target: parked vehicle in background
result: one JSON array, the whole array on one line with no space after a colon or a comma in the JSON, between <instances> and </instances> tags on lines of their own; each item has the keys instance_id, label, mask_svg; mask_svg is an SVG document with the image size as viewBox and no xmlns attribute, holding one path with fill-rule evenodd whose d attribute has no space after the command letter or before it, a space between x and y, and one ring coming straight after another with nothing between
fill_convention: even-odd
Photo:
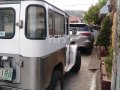
<instances>
[{"instance_id":1,"label":"parked vehicle in background","mask_svg":"<svg viewBox=\"0 0 120 90\"><path fill-rule=\"evenodd\" d=\"M81 57L80 53L76 44L70 44L70 40L68 30L68 17L69 17L65 12L43 0L11 0L1 0L0 3L0 90L63 90L63 75L67 72L71 70L74 72L78 72L80 68L81 62Z\"/></svg>"},{"instance_id":2,"label":"parked vehicle in background","mask_svg":"<svg viewBox=\"0 0 120 90\"><path fill-rule=\"evenodd\" d=\"M70 33L71 37L69 38L71 38L71 42L74 43L75 43L80 47L84 47L85 48L91 53L93 45L94 38L92 29L89 27L90 26L84 23L70 23Z\"/></svg>"},{"instance_id":3,"label":"parked vehicle in background","mask_svg":"<svg viewBox=\"0 0 120 90\"><path fill-rule=\"evenodd\" d=\"M94 41L95 43L99 35L100 30L100 26L94 25L90 28L92 28L94 37Z\"/></svg>"}]
</instances>

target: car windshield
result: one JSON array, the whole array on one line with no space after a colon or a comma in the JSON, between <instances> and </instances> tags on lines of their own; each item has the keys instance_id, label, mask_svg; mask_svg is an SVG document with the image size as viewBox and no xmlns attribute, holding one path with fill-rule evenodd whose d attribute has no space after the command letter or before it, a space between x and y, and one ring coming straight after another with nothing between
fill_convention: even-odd
<instances>
[{"instance_id":1,"label":"car windshield","mask_svg":"<svg viewBox=\"0 0 120 90\"><path fill-rule=\"evenodd\" d=\"M71 30L83 31L88 31L89 30L87 25L83 24L70 24L70 30L73 31Z\"/></svg>"}]
</instances>

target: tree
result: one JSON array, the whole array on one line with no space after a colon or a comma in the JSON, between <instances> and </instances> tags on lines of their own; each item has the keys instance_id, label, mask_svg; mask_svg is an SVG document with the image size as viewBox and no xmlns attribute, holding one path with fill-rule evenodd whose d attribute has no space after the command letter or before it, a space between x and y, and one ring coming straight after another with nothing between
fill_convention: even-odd
<instances>
[{"instance_id":1,"label":"tree","mask_svg":"<svg viewBox=\"0 0 120 90\"><path fill-rule=\"evenodd\" d=\"M91 24L98 24L99 20L99 13L100 9L104 6L106 2L101 2L95 5L90 7L89 9L85 14L83 19L84 19L86 23Z\"/></svg>"}]
</instances>

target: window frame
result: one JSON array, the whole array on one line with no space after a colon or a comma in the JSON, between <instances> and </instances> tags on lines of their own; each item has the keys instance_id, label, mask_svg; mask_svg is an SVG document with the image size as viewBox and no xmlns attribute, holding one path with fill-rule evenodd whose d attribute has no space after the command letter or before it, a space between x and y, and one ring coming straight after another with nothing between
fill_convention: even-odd
<instances>
[{"instance_id":1,"label":"window frame","mask_svg":"<svg viewBox=\"0 0 120 90\"><path fill-rule=\"evenodd\" d=\"M16 12L14 8L10 7L6 8L0 8L0 10L7 10L9 9L13 10L14 14L14 18L13 29L13 35L10 37L0 37L0 39L10 39L14 38L15 34L15 30L16 18Z\"/></svg>"},{"instance_id":2,"label":"window frame","mask_svg":"<svg viewBox=\"0 0 120 90\"><path fill-rule=\"evenodd\" d=\"M32 5L28 5L25 12L25 36L27 39L34 40L45 40L47 37L47 26L46 28L47 25L46 20L47 22L46 17L46 8L44 6L36 4L30 4ZM45 38L31 38L27 36L27 26L28 16L27 18L28 14L28 10L30 6L31 8L31 6L40 7L44 9L45 19L44 17L45 25Z\"/></svg>"},{"instance_id":3,"label":"window frame","mask_svg":"<svg viewBox=\"0 0 120 90\"><path fill-rule=\"evenodd\" d=\"M65 20L67 21L64 21L68 23L64 25L66 25L66 35L69 35L69 20L67 16Z\"/></svg>"},{"instance_id":4,"label":"window frame","mask_svg":"<svg viewBox=\"0 0 120 90\"><path fill-rule=\"evenodd\" d=\"M52 9L48 9L48 28L49 26L49 11L51 11L53 15L52 20L53 26L52 24L53 29L52 32L52 36L50 33L50 27L49 30L49 35L50 37L54 37L55 33L55 24L54 11Z\"/></svg>"}]
</instances>

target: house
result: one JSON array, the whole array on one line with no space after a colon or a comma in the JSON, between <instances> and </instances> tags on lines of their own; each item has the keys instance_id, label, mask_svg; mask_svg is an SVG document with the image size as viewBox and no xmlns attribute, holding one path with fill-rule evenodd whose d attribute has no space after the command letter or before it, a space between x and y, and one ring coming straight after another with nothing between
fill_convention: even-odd
<instances>
[{"instance_id":1,"label":"house","mask_svg":"<svg viewBox=\"0 0 120 90\"><path fill-rule=\"evenodd\" d=\"M72 23L80 23L81 21L81 19L79 17L75 16L70 16L69 18L69 22Z\"/></svg>"},{"instance_id":2,"label":"house","mask_svg":"<svg viewBox=\"0 0 120 90\"><path fill-rule=\"evenodd\" d=\"M69 16L69 22L72 23L79 23L83 22L83 15L85 11L77 10L65 10L66 13L69 14L70 18Z\"/></svg>"}]
</instances>

